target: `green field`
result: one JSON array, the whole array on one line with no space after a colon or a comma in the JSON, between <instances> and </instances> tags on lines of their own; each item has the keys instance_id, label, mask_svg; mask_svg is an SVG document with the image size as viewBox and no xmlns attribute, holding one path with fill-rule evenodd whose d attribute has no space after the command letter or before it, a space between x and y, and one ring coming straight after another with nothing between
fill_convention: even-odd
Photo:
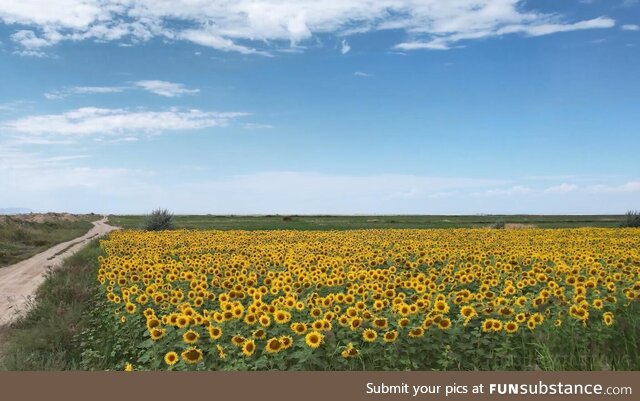
<instances>
[{"instance_id":1,"label":"green field","mask_svg":"<svg viewBox=\"0 0 640 401\"><path fill-rule=\"evenodd\" d=\"M488 227L498 222L509 224L533 226L540 228L601 227L617 227L623 220L625 216L617 215L489 215L465 216L392 215L382 216L318 216L300 215L284 216L280 215L252 216L184 215L175 215L174 220L175 228L198 229L240 230L336 230L382 228L402 228L423 229L432 228L459 228ZM108 223L124 228L138 229L143 227L145 216L137 215L111 215Z\"/></svg>"},{"instance_id":2,"label":"green field","mask_svg":"<svg viewBox=\"0 0 640 401\"><path fill-rule=\"evenodd\" d=\"M54 245L84 235L92 226L91 222L99 217L91 214L86 216L75 216L70 220L54 218L47 218L43 221L31 221L23 216L0 216L0 267L6 266L28 258L49 248Z\"/></svg>"}]
</instances>

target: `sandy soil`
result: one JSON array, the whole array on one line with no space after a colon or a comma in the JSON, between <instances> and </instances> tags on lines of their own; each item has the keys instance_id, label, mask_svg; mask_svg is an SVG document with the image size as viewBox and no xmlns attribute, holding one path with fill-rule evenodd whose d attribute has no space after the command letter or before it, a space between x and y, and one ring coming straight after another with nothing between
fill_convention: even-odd
<instances>
[{"instance_id":1,"label":"sandy soil","mask_svg":"<svg viewBox=\"0 0 640 401\"><path fill-rule=\"evenodd\" d=\"M47 270L60 266L63 260L78 251L92 239L106 234L117 228L106 224L106 217L101 220L94 222L94 226L89 232L82 236L66 242L58 244L47 250L21 262L0 269L0 330L2 325L9 324L26 311L34 298L37 288L43 283Z\"/></svg>"}]
</instances>

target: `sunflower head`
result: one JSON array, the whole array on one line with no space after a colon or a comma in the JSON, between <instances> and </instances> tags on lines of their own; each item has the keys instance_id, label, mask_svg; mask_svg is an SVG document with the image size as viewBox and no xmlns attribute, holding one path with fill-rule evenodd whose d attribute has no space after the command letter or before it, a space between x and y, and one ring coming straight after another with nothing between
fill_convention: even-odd
<instances>
[{"instance_id":1,"label":"sunflower head","mask_svg":"<svg viewBox=\"0 0 640 401\"><path fill-rule=\"evenodd\" d=\"M273 337L267 341L266 346L265 348L268 353L275 353L279 352L282 348L282 344L278 338Z\"/></svg>"},{"instance_id":2,"label":"sunflower head","mask_svg":"<svg viewBox=\"0 0 640 401\"><path fill-rule=\"evenodd\" d=\"M182 358L186 363L191 364L195 364L202 360L203 356L202 351L197 348L193 347L191 347L183 352L182 354Z\"/></svg>"},{"instance_id":3,"label":"sunflower head","mask_svg":"<svg viewBox=\"0 0 640 401\"><path fill-rule=\"evenodd\" d=\"M175 352L171 351L171 352L166 353L164 357L164 360L167 365L172 366L176 364L178 360L178 354Z\"/></svg>"},{"instance_id":4,"label":"sunflower head","mask_svg":"<svg viewBox=\"0 0 640 401\"><path fill-rule=\"evenodd\" d=\"M252 340L246 340L242 346L242 354L248 357L251 356L255 352L256 346L254 341Z\"/></svg>"},{"instance_id":5,"label":"sunflower head","mask_svg":"<svg viewBox=\"0 0 640 401\"><path fill-rule=\"evenodd\" d=\"M306 335L305 338L305 343L311 348L315 349L319 347L324 340L324 335L317 331L312 331Z\"/></svg>"},{"instance_id":6,"label":"sunflower head","mask_svg":"<svg viewBox=\"0 0 640 401\"><path fill-rule=\"evenodd\" d=\"M364 341L369 342L374 342L377 338L377 332L371 329L365 329L362 334L362 337Z\"/></svg>"}]
</instances>

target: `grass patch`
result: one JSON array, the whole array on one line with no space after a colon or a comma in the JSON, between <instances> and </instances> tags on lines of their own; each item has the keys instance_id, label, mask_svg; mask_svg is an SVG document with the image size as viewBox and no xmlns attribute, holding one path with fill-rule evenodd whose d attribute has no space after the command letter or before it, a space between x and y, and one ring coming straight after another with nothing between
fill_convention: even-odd
<instances>
[{"instance_id":1,"label":"grass patch","mask_svg":"<svg viewBox=\"0 0 640 401\"><path fill-rule=\"evenodd\" d=\"M92 225L91 221L95 220L96 216L88 217L84 217L77 221L71 221L57 220L41 222L37 222L25 221L15 217L8 216L4 217L0 221L0 267L10 265L26 259L47 249L56 244L67 241L85 234L91 229Z\"/></svg>"},{"instance_id":2,"label":"grass patch","mask_svg":"<svg viewBox=\"0 0 640 401\"><path fill-rule=\"evenodd\" d=\"M87 315L92 310L97 289L95 279L98 266L98 256L103 254L97 239L90 242L87 247L65 260L61 268L49 272L45 281L38 290L33 306L27 314L8 328L4 328L5 333L0 332L0 342L4 333L4 346L0 345L0 370L78 370L81 353L79 334L86 328L89 320Z\"/></svg>"},{"instance_id":3,"label":"grass patch","mask_svg":"<svg viewBox=\"0 0 640 401\"><path fill-rule=\"evenodd\" d=\"M253 230L337 230L390 228L395 229L465 228L487 228L499 221L507 225L535 226L541 228L614 227L618 227L624 216L606 215L583 215L579 216L567 215L489 215L467 216L392 215L386 216L326 216L292 215L239 216L233 215L224 216L214 215L174 215L173 220L174 228L181 229ZM144 229L145 216L139 215L116 216L112 214L109 218L109 224L130 229Z\"/></svg>"}]
</instances>

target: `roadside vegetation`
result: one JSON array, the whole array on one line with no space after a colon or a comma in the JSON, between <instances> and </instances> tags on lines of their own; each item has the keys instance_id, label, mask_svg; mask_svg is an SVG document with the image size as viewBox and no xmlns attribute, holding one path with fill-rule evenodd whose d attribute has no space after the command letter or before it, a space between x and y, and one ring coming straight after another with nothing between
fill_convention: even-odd
<instances>
[{"instance_id":1,"label":"roadside vegetation","mask_svg":"<svg viewBox=\"0 0 640 401\"><path fill-rule=\"evenodd\" d=\"M92 226L91 222L97 220L100 216L94 215L73 216L75 215L44 214L46 215L32 215L0 216L0 268L26 259L49 248L54 245L84 235Z\"/></svg>"},{"instance_id":2,"label":"roadside vegetation","mask_svg":"<svg viewBox=\"0 0 640 401\"><path fill-rule=\"evenodd\" d=\"M150 231L156 231L169 230L174 228L173 223L173 215L166 209L155 209L151 214L147 216L145 220L144 225L145 230Z\"/></svg>"},{"instance_id":3,"label":"roadside vegetation","mask_svg":"<svg viewBox=\"0 0 640 401\"><path fill-rule=\"evenodd\" d=\"M87 327L97 291L96 280L98 265L98 256L103 255L98 240L93 240L82 250L65 260L61 268L49 272L45 281L38 291L31 309L25 316L7 328L0 328L0 370L17 370L21 371L38 370L72 370L80 368L82 332Z\"/></svg>"},{"instance_id":4,"label":"roadside vegetation","mask_svg":"<svg viewBox=\"0 0 640 401\"><path fill-rule=\"evenodd\" d=\"M640 211L636 210L632 211L630 211L625 214L625 216L624 220L621 225L623 227L640 227Z\"/></svg>"},{"instance_id":5,"label":"roadside vegetation","mask_svg":"<svg viewBox=\"0 0 640 401\"><path fill-rule=\"evenodd\" d=\"M223 215L174 215L172 220L175 229L257 230L337 230L389 228L393 229L464 228L489 228L498 221L507 229L523 227L552 228L601 227L618 227L625 216L619 215L571 215L561 216L525 215L430 216L426 215L413 216L405 215L368 216L276 215L252 216ZM128 229L145 229L146 215L110 215L109 224Z\"/></svg>"}]
</instances>

